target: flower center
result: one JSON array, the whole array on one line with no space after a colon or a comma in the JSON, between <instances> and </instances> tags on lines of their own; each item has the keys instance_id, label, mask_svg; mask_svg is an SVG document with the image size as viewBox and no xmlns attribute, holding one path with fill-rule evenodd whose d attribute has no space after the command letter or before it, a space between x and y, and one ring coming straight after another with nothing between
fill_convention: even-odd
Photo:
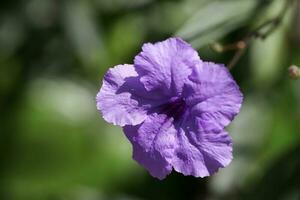
<instances>
[{"instance_id":1,"label":"flower center","mask_svg":"<svg viewBox=\"0 0 300 200\"><path fill-rule=\"evenodd\" d=\"M185 99L179 98L174 98L176 99L171 99L168 103L164 104L161 106L160 107L160 112L167 115L169 117L175 118L173 119L176 120L180 118L186 109L186 104L184 100Z\"/></svg>"}]
</instances>

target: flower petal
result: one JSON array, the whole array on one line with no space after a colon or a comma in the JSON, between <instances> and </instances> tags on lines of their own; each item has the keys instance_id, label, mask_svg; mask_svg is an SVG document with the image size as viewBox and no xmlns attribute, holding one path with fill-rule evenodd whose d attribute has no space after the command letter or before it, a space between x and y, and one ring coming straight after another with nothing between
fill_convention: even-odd
<instances>
[{"instance_id":1,"label":"flower petal","mask_svg":"<svg viewBox=\"0 0 300 200\"><path fill-rule=\"evenodd\" d=\"M191 73L191 70L195 65L201 61L197 53L191 46L191 45L178 38L171 38L164 41L153 44L149 43L145 44L142 48L142 52L135 57L134 64L137 71L141 76L141 81L144 85L147 90L150 91L156 90L160 92L160 95L173 96L182 92L182 88L186 80Z\"/></svg>"},{"instance_id":2,"label":"flower petal","mask_svg":"<svg viewBox=\"0 0 300 200\"><path fill-rule=\"evenodd\" d=\"M152 114L145 120L143 124L136 126L125 126L123 129L127 137L131 142L133 146L133 157L137 162L143 166L149 171L151 175L160 179L164 179L172 170L172 166L168 163L167 159L171 159L173 155L174 148L177 143L176 140L176 135L177 131L172 123L172 119L168 119L167 115Z\"/></svg>"},{"instance_id":3,"label":"flower petal","mask_svg":"<svg viewBox=\"0 0 300 200\"><path fill-rule=\"evenodd\" d=\"M133 82L131 78L138 79L138 75L134 69L133 65L119 65L115 67L108 70L104 77L103 84L96 98L97 103L97 107L102 113L105 120L116 125L124 126L125 125L135 125L139 124L144 121L147 116L147 106L140 103L143 102L143 98L132 94L132 90L136 89L141 91L143 94L142 87L141 82L139 87L138 82ZM137 90L136 93L140 93Z\"/></svg>"},{"instance_id":4,"label":"flower petal","mask_svg":"<svg viewBox=\"0 0 300 200\"><path fill-rule=\"evenodd\" d=\"M148 170L152 176L163 179L172 171L172 167L178 172L182 173L185 175L192 175L196 177L203 177L211 175L219 169L228 165L232 159L232 143L228 134L224 131L217 133L196 133L187 128L187 124L183 123L179 129L172 119L162 114L153 114L141 124L136 126L126 126L123 128L124 132L133 145L133 157L137 162Z\"/></svg>"},{"instance_id":5,"label":"flower petal","mask_svg":"<svg viewBox=\"0 0 300 200\"><path fill-rule=\"evenodd\" d=\"M211 131L218 132L224 129L233 119L235 115L239 112L243 98L238 86L225 66L216 64L208 62L204 62L196 67L190 77L190 81L185 85L184 90L184 94L187 105L189 106L191 111L190 113L193 118L197 121L198 127L198 131Z\"/></svg>"},{"instance_id":6,"label":"flower petal","mask_svg":"<svg viewBox=\"0 0 300 200\"><path fill-rule=\"evenodd\" d=\"M178 136L179 147L175 150L173 159L170 162L175 170L186 175L192 175L196 177L202 177L209 176L217 172L219 168L222 168L226 166L231 162L232 158L232 144L231 139L226 132L214 133L204 133L198 134L187 130L181 129Z\"/></svg>"}]
</instances>

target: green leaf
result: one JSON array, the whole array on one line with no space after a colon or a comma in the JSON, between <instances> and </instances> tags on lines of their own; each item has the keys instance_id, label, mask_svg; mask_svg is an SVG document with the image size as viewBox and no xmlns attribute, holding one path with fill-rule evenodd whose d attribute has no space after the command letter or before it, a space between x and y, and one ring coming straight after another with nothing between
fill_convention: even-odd
<instances>
[{"instance_id":1,"label":"green leaf","mask_svg":"<svg viewBox=\"0 0 300 200\"><path fill-rule=\"evenodd\" d=\"M202 7L177 31L175 35L179 36L187 40L192 43L194 47L198 48L209 43L214 41L222 37L231 31L239 27L250 17L252 12L254 11L259 1L253 0L230 0L218 1L214 0Z\"/></svg>"},{"instance_id":2,"label":"green leaf","mask_svg":"<svg viewBox=\"0 0 300 200\"><path fill-rule=\"evenodd\" d=\"M282 22L266 39L262 40L257 39L252 42L250 49L250 57L251 65L250 69L252 74L254 84L255 84L258 89L267 89L282 76L283 70L285 74L288 66L285 63L287 58L288 46L286 42L287 35L287 31L289 30L292 13L290 9L289 11L284 17ZM285 2L284 1L276 0L265 12L263 18L257 23L256 27L257 26L262 23L279 15L279 13L283 7Z\"/></svg>"}]
</instances>

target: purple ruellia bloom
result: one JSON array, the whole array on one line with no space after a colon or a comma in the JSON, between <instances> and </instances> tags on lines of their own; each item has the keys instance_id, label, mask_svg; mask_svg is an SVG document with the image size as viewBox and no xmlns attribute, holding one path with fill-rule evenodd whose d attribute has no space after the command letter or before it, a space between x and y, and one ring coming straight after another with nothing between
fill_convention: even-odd
<instances>
[{"instance_id":1,"label":"purple ruellia bloom","mask_svg":"<svg viewBox=\"0 0 300 200\"><path fill-rule=\"evenodd\" d=\"M135 58L133 66L128 64L115 66L105 74L102 87L96 97L97 106L106 121L115 125L122 126L124 132L133 146L133 157L137 162L148 170L152 176L162 179L171 173L172 169L185 175L192 175L196 177L203 177L211 175L231 162L232 158L232 142L230 137L224 129L233 119L240 109L243 97L238 86L225 66L220 64L202 61L195 50L187 43L179 38L172 38L154 44L148 43L143 45L142 50Z\"/></svg>"}]
</instances>

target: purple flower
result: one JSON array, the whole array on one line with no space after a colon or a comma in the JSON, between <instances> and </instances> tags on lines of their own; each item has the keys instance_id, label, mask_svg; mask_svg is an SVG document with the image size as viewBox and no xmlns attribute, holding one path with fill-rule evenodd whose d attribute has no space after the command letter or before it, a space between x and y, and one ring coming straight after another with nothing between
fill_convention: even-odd
<instances>
[{"instance_id":1,"label":"purple flower","mask_svg":"<svg viewBox=\"0 0 300 200\"><path fill-rule=\"evenodd\" d=\"M224 129L233 119L240 109L243 97L236 83L225 66L200 60L198 54L189 44L178 38L172 38L154 44L148 43L143 45L142 50L134 59L134 65L119 65L112 68L105 74L102 87L96 97L98 110L100 110L105 120L111 124L122 126L124 132L133 146L133 158L148 170L152 176L162 179L171 173L172 169L185 175L192 175L196 177L203 177L211 175L231 162L232 158L232 142L230 137Z\"/></svg>"}]
</instances>

